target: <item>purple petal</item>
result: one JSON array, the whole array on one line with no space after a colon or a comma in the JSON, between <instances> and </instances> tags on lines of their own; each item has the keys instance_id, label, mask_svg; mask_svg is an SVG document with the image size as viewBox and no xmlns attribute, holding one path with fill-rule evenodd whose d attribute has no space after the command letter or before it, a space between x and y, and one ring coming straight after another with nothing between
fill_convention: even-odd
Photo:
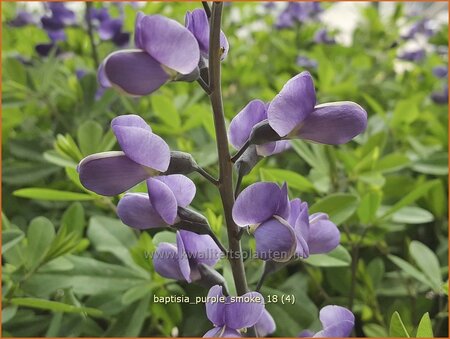
<instances>
[{"instance_id":1,"label":"purple petal","mask_svg":"<svg viewBox=\"0 0 450 339\"><path fill-rule=\"evenodd\" d=\"M125 116L124 118L120 117L118 120L114 119L111 125L113 131L122 150L129 158L138 163L161 172L167 171L170 161L170 149L164 140L160 137L152 133L150 129L146 126L144 128L140 125L129 125L130 121L128 120L137 120L136 116L130 118ZM138 124L142 124L140 121Z\"/></svg>"},{"instance_id":2,"label":"purple petal","mask_svg":"<svg viewBox=\"0 0 450 339\"><path fill-rule=\"evenodd\" d=\"M353 313L347 309L343 307L334 305L330 305L321 309L319 316L321 322L323 326L323 330L315 334L314 337L348 337L353 329L355 319Z\"/></svg>"},{"instance_id":3,"label":"purple petal","mask_svg":"<svg viewBox=\"0 0 450 339\"><path fill-rule=\"evenodd\" d=\"M309 72L304 71L288 81L277 96L272 101L269 106L267 114L270 126L282 137L286 136L293 130L297 128L309 115L313 110L316 103L316 97L313 80Z\"/></svg>"},{"instance_id":4,"label":"purple petal","mask_svg":"<svg viewBox=\"0 0 450 339\"><path fill-rule=\"evenodd\" d=\"M177 215L177 209L178 207L176 199L173 193L169 187L161 181L150 177L147 181L147 185L150 201L152 205L161 217L167 224L172 225L175 223Z\"/></svg>"},{"instance_id":5,"label":"purple petal","mask_svg":"<svg viewBox=\"0 0 450 339\"><path fill-rule=\"evenodd\" d=\"M206 314L209 320L216 326L225 326L225 310L226 304L222 302L212 302L214 296L217 300L223 296L222 286L218 285L214 285L216 286L211 287L209 291L207 296L206 309Z\"/></svg>"},{"instance_id":6,"label":"purple petal","mask_svg":"<svg viewBox=\"0 0 450 339\"><path fill-rule=\"evenodd\" d=\"M165 226L165 222L161 218L151 204L149 200L148 194L138 193L127 193L119 202L117 206L117 213L122 222L127 225L134 228L141 229L155 228Z\"/></svg>"},{"instance_id":7,"label":"purple petal","mask_svg":"<svg viewBox=\"0 0 450 339\"><path fill-rule=\"evenodd\" d=\"M288 194L288 190L287 185L288 184L284 183L281 189L279 203L275 215L279 216L286 220L288 219L290 212L290 204Z\"/></svg>"},{"instance_id":8,"label":"purple petal","mask_svg":"<svg viewBox=\"0 0 450 339\"><path fill-rule=\"evenodd\" d=\"M216 327L212 329L205 333L204 338L216 338L221 337L225 338L242 337L239 331L225 327Z\"/></svg>"},{"instance_id":9,"label":"purple petal","mask_svg":"<svg viewBox=\"0 0 450 339\"><path fill-rule=\"evenodd\" d=\"M336 145L346 143L365 130L367 125L367 112L360 106L353 102L334 102L316 106L315 110L304 120L300 129L295 132L295 136L300 138L325 144Z\"/></svg>"},{"instance_id":10,"label":"purple petal","mask_svg":"<svg viewBox=\"0 0 450 339\"><path fill-rule=\"evenodd\" d=\"M258 321L255 325L256 330L259 337L265 337L272 333L276 330L276 326L275 322L273 318L267 310L266 309L262 312L261 316Z\"/></svg>"},{"instance_id":11,"label":"purple petal","mask_svg":"<svg viewBox=\"0 0 450 339\"><path fill-rule=\"evenodd\" d=\"M49 37L52 42L63 41L65 41L67 38L64 30L48 30L47 33Z\"/></svg>"},{"instance_id":12,"label":"purple petal","mask_svg":"<svg viewBox=\"0 0 450 339\"><path fill-rule=\"evenodd\" d=\"M310 330L303 330L303 331L299 333L298 337L302 337L300 338L307 337L312 337L316 334L312 331Z\"/></svg>"},{"instance_id":13,"label":"purple petal","mask_svg":"<svg viewBox=\"0 0 450 339\"><path fill-rule=\"evenodd\" d=\"M256 324L260 318L264 309L264 299L260 293L256 292L249 292L240 297L244 299L239 299L234 302L229 301L226 305L225 310L225 322L226 326L232 329L237 329L250 327Z\"/></svg>"},{"instance_id":14,"label":"purple petal","mask_svg":"<svg viewBox=\"0 0 450 339\"><path fill-rule=\"evenodd\" d=\"M274 183L264 182L259 182L249 186L240 193L233 207L232 213L233 218L237 225L242 226L257 224L267 220L272 217L277 210L281 195L281 191L278 185Z\"/></svg>"},{"instance_id":15,"label":"purple petal","mask_svg":"<svg viewBox=\"0 0 450 339\"><path fill-rule=\"evenodd\" d=\"M179 280L185 280L180 270L178 260L178 252L176 247L172 244L163 242L159 244L153 256L153 263L155 271L160 275L167 278Z\"/></svg>"},{"instance_id":16,"label":"purple petal","mask_svg":"<svg viewBox=\"0 0 450 339\"><path fill-rule=\"evenodd\" d=\"M128 95L137 96L147 95L155 91L170 80L170 76L163 68L158 61L143 51L139 50L124 50L111 53L104 62L104 75L110 83ZM99 74L99 81L103 78Z\"/></svg>"},{"instance_id":17,"label":"purple petal","mask_svg":"<svg viewBox=\"0 0 450 339\"><path fill-rule=\"evenodd\" d=\"M173 20L160 15L152 15L141 18L139 22L141 36L137 39L142 48L160 63L182 74L189 74L196 68L199 62L200 52L198 42L189 30L184 27L177 22Z\"/></svg>"},{"instance_id":18,"label":"purple petal","mask_svg":"<svg viewBox=\"0 0 450 339\"><path fill-rule=\"evenodd\" d=\"M179 230L176 234L176 240L178 252L178 262L180 270L185 280L190 283L192 281L191 276L191 270L187 253L185 248L183 239Z\"/></svg>"},{"instance_id":19,"label":"purple petal","mask_svg":"<svg viewBox=\"0 0 450 339\"><path fill-rule=\"evenodd\" d=\"M273 218L258 226L254 233L254 235L256 242L256 252L259 258L263 260L271 260L279 262L284 262L289 260L295 252L296 246L296 237L293 229L287 222L280 218Z\"/></svg>"},{"instance_id":20,"label":"purple petal","mask_svg":"<svg viewBox=\"0 0 450 339\"><path fill-rule=\"evenodd\" d=\"M306 203L302 203L300 206L300 212L297 219L295 223L294 230L296 237L296 255L305 258L309 257L310 253L309 245L308 240L310 236L310 227L308 217L308 208Z\"/></svg>"},{"instance_id":21,"label":"purple petal","mask_svg":"<svg viewBox=\"0 0 450 339\"><path fill-rule=\"evenodd\" d=\"M175 175L160 176L155 178L166 184L172 191L177 201L178 206L183 207L187 207L192 201L195 196L196 191L196 187L192 180L185 176L180 174L173 174Z\"/></svg>"},{"instance_id":22,"label":"purple petal","mask_svg":"<svg viewBox=\"0 0 450 339\"><path fill-rule=\"evenodd\" d=\"M143 12L139 11L136 16L135 23L135 33L134 37L135 43L135 47L138 49L144 49L144 44L142 40L143 35L142 30L142 21L145 16L145 14Z\"/></svg>"},{"instance_id":23,"label":"purple petal","mask_svg":"<svg viewBox=\"0 0 450 339\"><path fill-rule=\"evenodd\" d=\"M209 235L199 235L195 233L187 231L181 230L179 232L182 239L186 252L191 258L190 262L197 264L203 263L209 266L214 266L219 260L221 255L221 251L213 240Z\"/></svg>"},{"instance_id":24,"label":"purple petal","mask_svg":"<svg viewBox=\"0 0 450 339\"><path fill-rule=\"evenodd\" d=\"M99 36L101 40L109 40L111 39L117 34L121 31L123 23L121 19L112 19L110 20L106 20L101 23L100 26L98 30Z\"/></svg>"},{"instance_id":25,"label":"purple petal","mask_svg":"<svg viewBox=\"0 0 450 339\"><path fill-rule=\"evenodd\" d=\"M209 48L209 24L208 19L206 13L203 9L196 9L191 12L188 11L185 16L185 27L194 35L198 42L200 49L201 55L206 58L208 58ZM225 59L228 53L229 48L229 44L225 35L222 30L220 33L220 44L222 51L221 60Z\"/></svg>"},{"instance_id":26,"label":"purple petal","mask_svg":"<svg viewBox=\"0 0 450 339\"><path fill-rule=\"evenodd\" d=\"M272 142L265 144L261 145L257 145L256 147L258 155L263 156L268 156L276 154L281 153L291 148L291 142L288 140L282 140L280 141Z\"/></svg>"},{"instance_id":27,"label":"purple petal","mask_svg":"<svg viewBox=\"0 0 450 339\"><path fill-rule=\"evenodd\" d=\"M100 65L97 72L97 78L98 82L102 87L107 88L112 87L112 85L107 77L105 73L104 64L105 66L105 61L103 61Z\"/></svg>"},{"instance_id":28,"label":"purple petal","mask_svg":"<svg viewBox=\"0 0 450 339\"><path fill-rule=\"evenodd\" d=\"M237 149L240 149L247 140L248 139L253 128L256 124L266 119L267 118L266 105L260 100L252 100L233 118L230 124L228 132L231 144Z\"/></svg>"},{"instance_id":29,"label":"purple petal","mask_svg":"<svg viewBox=\"0 0 450 339\"><path fill-rule=\"evenodd\" d=\"M96 193L107 196L113 196L122 193L155 174L154 170L141 165L131 160L122 152L104 152L91 155L85 158L79 163L78 170L81 183L86 188Z\"/></svg>"},{"instance_id":30,"label":"purple petal","mask_svg":"<svg viewBox=\"0 0 450 339\"><path fill-rule=\"evenodd\" d=\"M150 132L152 131L150 125L148 125L144 119L138 115L132 114L129 114L125 115L121 115L114 118L111 122L111 128L123 126L121 127L134 127L143 129Z\"/></svg>"},{"instance_id":31,"label":"purple petal","mask_svg":"<svg viewBox=\"0 0 450 339\"><path fill-rule=\"evenodd\" d=\"M336 225L329 220L327 215L323 213L314 213L309 218L309 236L307 240L308 246L311 254L327 253L334 249L339 245L340 239L340 233Z\"/></svg>"}]
</instances>

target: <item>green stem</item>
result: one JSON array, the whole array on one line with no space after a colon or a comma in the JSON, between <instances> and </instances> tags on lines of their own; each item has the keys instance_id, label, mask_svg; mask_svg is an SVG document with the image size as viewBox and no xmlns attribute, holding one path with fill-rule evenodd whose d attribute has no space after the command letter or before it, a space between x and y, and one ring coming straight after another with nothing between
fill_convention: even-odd
<instances>
[{"instance_id":1,"label":"green stem","mask_svg":"<svg viewBox=\"0 0 450 339\"><path fill-rule=\"evenodd\" d=\"M212 8L210 27L209 64L209 86L211 91L210 98L213 113L217 144L219 163L219 190L222 202L227 229L229 248L229 259L236 288L238 295L243 295L248 291L239 238L239 229L232 217L232 209L234 201L232 178L232 164L228 148L228 141L224 115L221 88L221 57L220 34L223 3L214 2Z\"/></svg>"}]
</instances>

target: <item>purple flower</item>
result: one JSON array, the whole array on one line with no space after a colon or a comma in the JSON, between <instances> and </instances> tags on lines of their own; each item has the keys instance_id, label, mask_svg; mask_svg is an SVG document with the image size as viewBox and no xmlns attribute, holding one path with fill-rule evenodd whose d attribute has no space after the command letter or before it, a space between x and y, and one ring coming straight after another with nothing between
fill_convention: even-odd
<instances>
[{"instance_id":1,"label":"purple flower","mask_svg":"<svg viewBox=\"0 0 450 339\"><path fill-rule=\"evenodd\" d=\"M197 41L190 31L175 21L160 15L146 16L140 12L136 16L135 33L135 44L137 49L117 51L109 55L100 66L98 72L99 83L104 87L115 87L129 95L138 96L150 94L167 82L175 79L178 73L186 75L194 71L199 63L200 53Z\"/></svg>"},{"instance_id":2,"label":"purple flower","mask_svg":"<svg viewBox=\"0 0 450 339\"><path fill-rule=\"evenodd\" d=\"M137 229L144 229L161 227L167 225L173 225L179 221L178 212L179 207L187 207L192 201L196 192L195 184L190 179L183 175L179 174L172 174L174 175L158 176L147 179L147 184L148 194L136 193L127 193L119 202L117 209L117 214L124 224Z\"/></svg>"},{"instance_id":3,"label":"purple flower","mask_svg":"<svg viewBox=\"0 0 450 339\"><path fill-rule=\"evenodd\" d=\"M406 34L402 35L402 39L409 40L413 38L418 34L422 34L428 37L434 36L435 32L430 26L430 21L427 19L421 19L412 25L406 33Z\"/></svg>"},{"instance_id":4,"label":"purple flower","mask_svg":"<svg viewBox=\"0 0 450 339\"><path fill-rule=\"evenodd\" d=\"M239 329L251 327L256 324L263 314L265 309L264 304L264 299L260 293L256 292L249 292L239 297L223 296L222 286L216 285L209 290L206 305L206 311L208 319L213 323L215 327L207 332L203 337L241 337Z\"/></svg>"},{"instance_id":5,"label":"purple flower","mask_svg":"<svg viewBox=\"0 0 450 339\"><path fill-rule=\"evenodd\" d=\"M92 8L90 12L90 17L92 20L96 20L100 23L109 19L110 19L110 14L109 16L108 8L104 7L100 7L102 8Z\"/></svg>"},{"instance_id":6,"label":"purple flower","mask_svg":"<svg viewBox=\"0 0 450 339\"><path fill-rule=\"evenodd\" d=\"M289 2L284 10L280 14L275 25L279 29L292 27L296 22L302 23L311 20L316 20L317 16L322 10L320 3L315 2L313 3L303 2L305 3L293 2Z\"/></svg>"},{"instance_id":7,"label":"purple flower","mask_svg":"<svg viewBox=\"0 0 450 339\"><path fill-rule=\"evenodd\" d=\"M300 56L302 55L298 56L296 61L297 65L301 67L306 68L316 69L318 65L317 61L316 61L305 56Z\"/></svg>"},{"instance_id":8,"label":"purple flower","mask_svg":"<svg viewBox=\"0 0 450 339\"><path fill-rule=\"evenodd\" d=\"M233 118L230 124L228 132L231 144L237 149L240 149L248 139L254 126L259 123L267 119L267 105L260 100L252 100ZM257 146L257 153L261 156L266 156L282 152L290 148L290 141L280 141L272 142Z\"/></svg>"},{"instance_id":9,"label":"purple flower","mask_svg":"<svg viewBox=\"0 0 450 339\"><path fill-rule=\"evenodd\" d=\"M35 47L36 52L40 55L44 57L48 56L53 50L56 56L57 55L61 54L61 49L53 42L50 43L47 43L37 44Z\"/></svg>"},{"instance_id":10,"label":"purple flower","mask_svg":"<svg viewBox=\"0 0 450 339\"><path fill-rule=\"evenodd\" d=\"M440 91L433 92L431 95L431 99L437 104L443 105L448 104L448 85L445 85L443 89Z\"/></svg>"},{"instance_id":11,"label":"purple flower","mask_svg":"<svg viewBox=\"0 0 450 339\"><path fill-rule=\"evenodd\" d=\"M200 235L187 231L181 230L176 232L176 245L169 243L163 242L158 245L153 257L153 263L156 272L162 276L170 279L183 280L190 282L200 279L200 273L198 269L198 265L203 264L210 266L214 266L220 258L221 251L209 235Z\"/></svg>"},{"instance_id":12,"label":"purple flower","mask_svg":"<svg viewBox=\"0 0 450 339\"><path fill-rule=\"evenodd\" d=\"M76 18L75 13L71 10L67 8L64 2L48 2L47 5L51 12L53 17L57 19L65 25L71 25L75 23L76 22Z\"/></svg>"},{"instance_id":13,"label":"purple flower","mask_svg":"<svg viewBox=\"0 0 450 339\"><path fill-rule=\"evenodd\" d=\"M9 23L10 26L15 27L21 27L29 25L32 25L36 23L34 18L32 14L28 12L20 10L19 12L18 10L16 17L12 20Z\"/></svg>"},{"instance_id":14,"label":"purple flower","mask_svg":"<svg viewBox=\"0 0 450 339\"><path fill-rule=\"evenodd\" d=\"M367 114L365 110L356 103L347 101L321 104L316 106L316 96L313 81L309 72L304 71L288 81L277 96L270 103L267 111L268 121L273 130L281 137L285 139L298 138L333 145L346 143L356 136L364 131L367 125Z\"/></svg>"},{"instance_id":15,"label":"purple flower","mask_svg":"<svg viewBox=\"0 0 450 339\"><path fill-rule=\"evenodd\" d=\"M317 31L314 36L314 42L320 44L335 44L336 42L334 38L330 36L327 30L323 28Z\"/></svg>"},{"instance_id":16,"label":"purple flower","mask_svg":"<svg viewBox=\"0 0 450 339\"><path fill-rule=\"evenodd\" d=\"M75 70L75 73L78 80L81 80L87 73L88 72L84 69L81 69L79 68Z\"/></svg>"},{"instance_id":17,"label":"purple flower","mask_svg":"<svg viewBox=\"0 0 450 339\"><path fill-rule=\"evenodd\" d=\"M200 49L201 56L208 59L209 49L209 22L206 13L203 9L196 9L191 12L186 12L185 19L185 27L194 35L198 42ZM229 48L229 44L225 34L221 30L220 37L220 43L222 51L221 60L225 59L228 53Z\"/></svg>"},{"instance_id":18,"label":"purple flower","mask_svg":"<svg viewBox=\"0 0 450 339\"><path fill-rule=\"evenodd\" d=\"M402 60L414 62L418 62L424 59L426 55L426 53L424 49L419 49L415 50L405 51L399 54L398 58Z\"/></svg>"},{"instance_id":19,"label":"purple flower","mask_svg":"<svg viewBox=\"0 0 450 339\"><path fill-rule=\"evenodd\" d=\"M265 308L259 319L257 323L254 325L258 336L261 337L265 337L273 333L276 329L276 325L274 319L266 309Z\"/></svg>"},{"instance_id":20,"label":"purple flower","mask_svg":"<svg viewBox=\"0 0 450 339\"><path fill-rule=\"evenodd\" d=\"M434 76L438 78L445 78L448 74L448 67L444 65L442 65L434 67L432 71Z\"/></svg>"},{"instance_id":21,"label":"purple flower","mask_svg":"<svg viewBox=\"0 0 450 339\"><path fill-rule=\"evenodd\" d=\"M130 33L122 31L123 25L123 20L119 18L115 19L109 19L103 20L100 24L98 32L99 32L99 36L101 40L110 40L118 46L122 46L126 45L129 41L130 37Z\"/></svg>"},{"instance_id":22,"label":"purple flower","mask_svg":"<svg viewBox=\"0 0 450 339\"><path fill-rule=\"evenodd\" d=\"M340 239L340 234L336 226L330 221L325 213L318 213L308 216L308 205L297 198L289 202L286 183L280 188L277 184L268 182L261 182L249 185L237 198L232 211L233 218L237 225L241 227L251 226L256 242L256 253L260 259L282 262L290 260L294 255L305 258L311 254L326 253L337 247Z\"/></svg>"},{"instance_id":23,"label":"purple flower","mask_svg":"<svg viewBox=\"0 0 450 339\"><path fill-rule=\"evenodd\" d=\"M104 152L90 155L85 158L79 163L78 168L81 184L88 189L102 195L111 196L119 194L125 191L139 183L149 178L167 170L170 160L170 151L168 146L163 139L153 133L150 127L143 119L136 115L123 115L112 119L111 126L113 131L122 150L123 151Z\"/></svg>"},{"instance_id":24,"label":"purple flower","mask_svg":"<svg viewBox=\"0 0 450 339\"><path fill-rule=\"evenodd\" d=\"M342 338L349 337L354 326L355 318L352 312L345 308L340 306L333 305L329 305L324 307L320 310L319 317L323 329L317 333L307 330L300 333L299 337L330 337L328 338L338 337Z\"/></svg>"}]
</instances>

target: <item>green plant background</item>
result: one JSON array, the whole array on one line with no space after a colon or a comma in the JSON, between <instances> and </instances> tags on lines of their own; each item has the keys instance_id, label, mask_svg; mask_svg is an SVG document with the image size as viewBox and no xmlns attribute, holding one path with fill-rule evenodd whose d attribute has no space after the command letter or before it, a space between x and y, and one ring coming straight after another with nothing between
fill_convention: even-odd
<instances>
[{"instance_id":1,"label":"green plant background","mask_svg":"<svg viewBox=\"0 0 450 339\"><path fill-rule=\"evenodd\" d=\"M295 63L299 53L317 61L319 66L311 71L316 82L319 102L350 100L361 104L369 113L369 124L366 132L347 145L334 147L295 141L291 151L266 158L244 179L244 185L263 180L288 182L290 198L299 197L309 203L311 211L326 211L342 232L341 246L330 254L295 262L269 278L261 293L268 295L294 295L296 300L292 306L275 303L267 305L277 324L276 336L296 336L303 328L319 329L318 310L326 304L348 305L351 298L356 316L355 336L431 336L447 336L448 226L447 216L448 106L432 103L430 93L443 88L443 81L432 76L432 67L446 63L446 56L430 51L422 62L408 63L408 70L400 74L394 71L398 50L404 43L400 38L400 24L418 20L405 15L405 6L399 2L390 16L381 15L376 5L360 7L361 17L350 46L311 44L313 34L324 25L316 21L281 31L273 30L274 16L259 3L231 3L224 10L224 28L230 43L230 52L223 64L223 90L225 110L228 121L250 100L256 98L269 101L289 78L303 70ZM62 57L41 58L33 51L36 44L47 40L46 34L38 27L11 28L8 24L21 4L3 3L2 8L2 136L3 208L2 221L2 310L3 336L202 336L211 326L205 315L204 305L153 303L153 296L188 295L192 297L205 295L205 290L197 286L171 281L158 276L144 254L153 251L159 242L174 240L174 232L136 232L119 222L114 211L118 198L105 198L86 191L77 178L76 165L83 157L96 152L117 149L114 138L108 128L110 120L117 115L133 112L140 115L175 149L192 153L197 161L212 173L217 174L217 159L212 115L207 96L197 84L171 83L147 98L131 99L108 89L100 100L95 100L96 74L85 27L66 28L68 39L60 48L70 53ZM192 175L198 190L192 206L207 216L216 234L226 240L218 192L198 175ZM200 7L200 3L149 3L140 9L147 14L161 13L183 22L185 10ZM248 260L245 264L250 287L254 287L262 269L260 261ZM446 24L429 42L447 50L448 36ZM125 28L132 33L136 8L125 5ZM230 268L224 260L216 266L233 287ZM101 59L116 49L111 43L101 43L98 48ZM74 71L80 67L89 73L78 82ZM256 245L250 237L244 237L244 249L249 250ZM24 65L16 59L18 55L31 60L33 65ZM134 191L146 191L141 184Z\"/></svg>"}]
</instances>

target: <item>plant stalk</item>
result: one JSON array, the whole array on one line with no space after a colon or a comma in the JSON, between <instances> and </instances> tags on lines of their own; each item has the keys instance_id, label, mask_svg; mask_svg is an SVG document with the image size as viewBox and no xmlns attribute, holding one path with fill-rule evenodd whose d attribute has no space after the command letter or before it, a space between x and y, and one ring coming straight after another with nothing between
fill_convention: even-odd
<instances>
[{"instance_id":1,"label":"plant stalk","mask_svg":"<svg viewBox=\"0 0 450 339\"><path fill-rule=\"evenodd\" d=\"M97 49L94 38L92 20L91 14L92 10L92 2L86 2L86 9L85 18L87 23L88 29L88 34L91 47L91 51L93 60L96 68L98 68L99 64L99 60L98 56Z\"/></svg>"},{"instance_id":2,"label":"plant stalk","mask_svg":"<svg viewBox=\"0 0 450 339\"><path fill-rule=\"evenodd\" d=\"M232 209L234 202L232 175L232 164L228 147L228 141L224 115L221 88L221 57L220 34L223 3L219 2L214 2L212 6L212 11L210 21L209 69L209 85L211 92L209 96L213 112L219 162L219 190L222 202L227 230L229 246L229 260L236 288L237 294L242 295L248 291L239 237L239 229L232 217Z\"/></svg>"}]
</instances>

